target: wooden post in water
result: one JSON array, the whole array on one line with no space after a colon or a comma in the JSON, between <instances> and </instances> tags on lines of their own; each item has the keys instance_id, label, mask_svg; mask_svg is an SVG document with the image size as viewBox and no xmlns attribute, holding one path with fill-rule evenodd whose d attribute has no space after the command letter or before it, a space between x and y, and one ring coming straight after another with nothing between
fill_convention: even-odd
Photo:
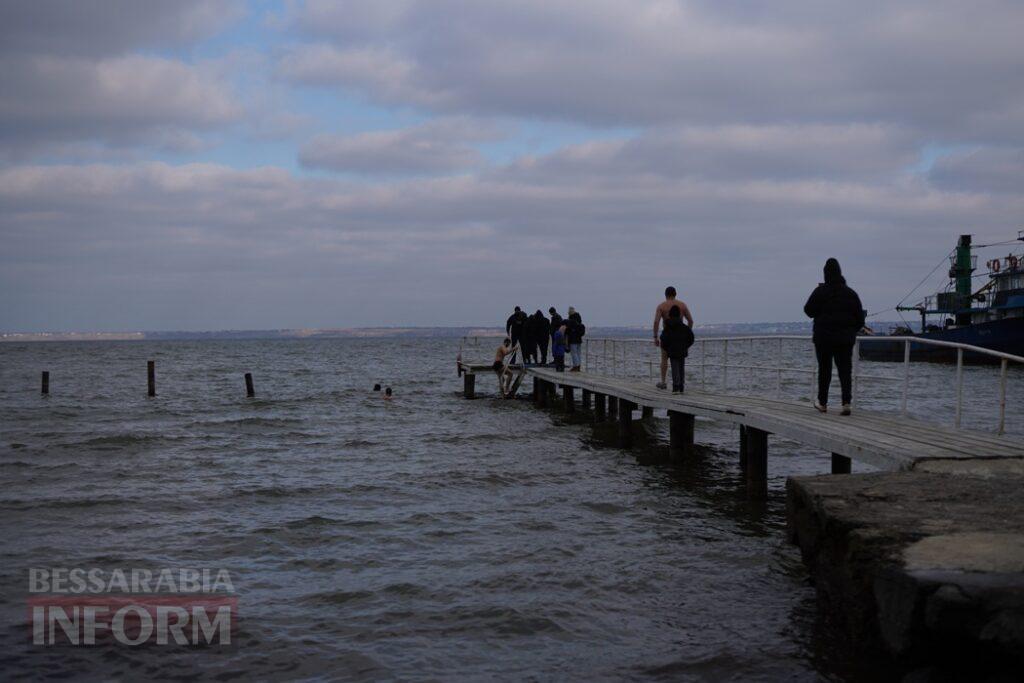
<instances>
[{"instance_id":1,"label":"wooden post in water","mask_svg":"<svg viewBox=\"0 0 1024 683\"><path fill-rule=\"evenodd\" d=\"M581 389L581 400L583 408L591 408L591 403L592 391L585 389Z\"/></svg>"},{"instance_id":2,"label":"wooden post in water","mask_svg":"<svg viewBox=\"0 0 1024 683\"><path fill-rule=\"evenodd\" d=\"M607 418L607 397L603 394L598 393L594 395L594 413L596 422L604 422Z\"/></svg>"},{"instance_id":3,"label":"wooden post in water","mask_svg":"<svg viewBox=\"0 0 1024 683\"><path fill-rule=\"evenodd\" d=\"M155 361L150 359L147 363L148 389L148 396L152 397L156 396L155 379Z\"/></svg>"},{"instance_id":4,"label":"wooden post in water","mask_svg":"<svg viewBox=\"0 0 1024 683\"><path fill-rule=\"evenodd\" d=\"M613 421L617 420L618 413L619 401L617 397L608 394L607 399L607 414L608 420Z\"/></svg>"},{"instance_id":5,"label":"wooden post in water","mask_svg":"<svg viewBox=\"0 0 1024 683\"><path fill-rule=\"evenodd\" d=\"M767 457L768 433L759 429L748 427L746 429L746 470L745 474L747 495L751 498L765 498L767 494Z\"/></svg>"},{"instance_id":6,"label":"wooden post in water","mask_svg":"<svg viewBox=\"0 0 1024 683\"><path fill-rule=\"evenodd\" d=\"M741 472L745 475L747 467L747 429L745 425L740 425L739 428L740 444L739 448L740 462L740 466Z\"/></svg>"},{"instance_id":7,"label":"wooden post in water","mask_svg":"<svg viewBox=\"0 0 1024 683\"><path fill-rule=\"evenodd\" d=\"M563 401L564 407L567 412L574 412L575 408L574 399L574 387L567 385L563 385Z\"/></svg>"},{"instance_id":8,"label":"wooden post in water","mask_svg":"<svg viewBox=\"0 0 1024 683\"><path fill-rule=\"evenodd\" d=\"M841 454L831 453L831 470L832 474L847 474L851 473L851 459L848 457L840 455Z\"/></svg>"},{"instance_id":9,"label":"wooden post in water","mask_svg":"<svg viewBox=\"0 0 1024 683\"><path fill-rule=\"evenodd\" d=\"M539 380L537 377L533 377L532 382L532 400L535 405L539 405Z\"/></svg>"},{"instance_id":10,"label":"wooden post in water","mask_svg":"<svg viewBox=\"0 0 1024 683\"><path fill-rule=\"evenodd\" d=\"M42 371L41 378L41 395L49 395L49 371Z\"/></svg>"},{"instance_id":11,"label":"wooden post in water","mask_svg":"<svg viewBox=\"0 0 1024 683\"><path fill-rule=\"evenodd\" d=\"M247 372L244 376L245 380L246 390L247 397L254 397L255 395L253 379L252 374Z\"/></svg>"},{"instance_id":12,"label":"wooden post in water","mask_svg":"<svg viewBox=\"0 0 1024 683\"><path fill-rule=\"evenodd\" d=\"M632 413L636 405L623 399L619 399L618 414L619 434L618 432L620 446L624 448L629 447L632 443Z\"/></svg>"},{"instance_id":13,"label":"wooden post in water","mask_svg":"<svg viewBox=\"0 0 1024 683\"><path fill-rule=\"evenodd\" d=\"M642 419L648 420L653 418L653 407L647 406L642 406Z\"/></svg>"},{"instance_id":14,"label":"wooden post in water","mask_svg":"<svg viewBox=\"0 0 1024 683\"><path fill-rule=\"evenodd\" d=\"M687 459L693 454L695 417L692 415L673 411L669 411L670 433L670 453L673 459Z\"/></svg>"},{"instance_id":15,"label":"wooden post in water","mask_svg":"<svg viewBox=\"0 0 1024 683\"><path fill-rule=\"evenodd\" d=\"M473 399L475 396L475 373L466 372L463 377L464 379L464 398L469 399Z\"/></svg>"}]
</instances>

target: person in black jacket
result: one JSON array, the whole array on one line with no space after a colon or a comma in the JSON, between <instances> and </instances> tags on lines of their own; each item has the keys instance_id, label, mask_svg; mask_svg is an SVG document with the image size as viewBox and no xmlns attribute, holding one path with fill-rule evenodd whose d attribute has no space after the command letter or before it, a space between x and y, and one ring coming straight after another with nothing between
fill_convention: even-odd
<instances>
[{"instance_id":1,"label":"person in black jacket","mask_svg":"<svg viewBox=\"0 0 1024 683\"><path fill-rule=\"evenodd\" d=\"M550 338L550 321L545 317L539 308L532 317L530 322L533 326L535 339L539 348L540 362L543 365L547 365L547 356Z\"/></svg>"},{"instance_id":2,"label":"person in black jacket","mask_svg":"<svg viewBox=\"0 0 1024 683\"><path fill-rule=\"evenodd\" d=\"M558 313L554 307L549 307L550 323L550 334L552 338L552 346L554 343L553 338L556 331L558 331L563 325L563 317Z\"/></svg>"},{"instance_id":3,"label":"person in black jacket","mask_svg":"<svg viewBox=\"0 0 1024 683\"><path fill-rule=\"evenodd\" d=\"M585 328L581 316L574 308L570 306L567 318L563 321L566 326L567 334L567 340L572 360L571 372L580 372L582 360L582 343L585 332Z\"/></svg>"},{"instance_id":4,"label":"person in black jacket","mask_svg":"<svg viewBox=\"0 0 1024 683\"><path fill-rule=\"evenodd\" d=\"M513 314L507 319L506 326L506 334L510 337L512 348L515 348L516 344L522 339L525 329L525 325L527 321L527 315L523 312L519 306L515 306ZM515 356L513 356L513 363L515 360Z\"/></svg>"},{"instance_id":5,"label":"person in black jacket","mask_svg":"<svg viewBox=\"0 0 1024 683\"><path fill-rule=\"evenodd\" d=\"M685 385L685 360L688 355L688 351L695 339L691 328L683 322L680 305L673 305L670 310L659 339L661 346L671 365L672 393L683 393Z\"/></svg>"},{"instance_id":6,"label":"person in black jacket","mask_svg":"<svg viewBox=\"0 0 1024 683\"><path fill-rule=\"evenodd\" d=\"M842 396L842 416L851 414L852 388L852 353L858 332L864 327L866 316L857 292L847 286L837 259L829 258L824 267L824 282L813 291L804 307L805 314L814 319L813 338L818 364L818 395L815 407L819 412L826 413L833 360L839 373Z\"/></svg>"}]
</instances>

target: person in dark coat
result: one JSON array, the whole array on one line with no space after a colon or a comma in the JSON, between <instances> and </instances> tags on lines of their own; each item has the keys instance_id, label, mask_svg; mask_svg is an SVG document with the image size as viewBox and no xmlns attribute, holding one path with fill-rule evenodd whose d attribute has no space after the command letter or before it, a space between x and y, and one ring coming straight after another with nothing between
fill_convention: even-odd
<instances>
[{"instance_id":1,"label":"person in dark coat","mask_svg":"<svg viewBox=\"0 0 1024 683\"><path fill-rule=\"evenodd\" d=\"M842 416L851 414L852 390L852 354L857 334L865 326L866 316L857 293L847 285L837 259L829 258L824 267L824 282L813 291L804 307L805 314L814 320L813 329L813 339L818 365L818 395L815 407L819 412L826 413L833 361L837 368L841 384L842 402Z\"/></svg>"},{"instance_id":2,"label":"person in dark coat","mask_svg":"<svg viewBox=\"0 0 1024 683\"><path fill-rule=\"evenodd\" d=\"M506 326L506 333L510 338L512 347L515 348L516 344L521 342L524 333L527 320L527 315L523 312L519 306L515 306L513 314L507 319ZM516 357L513 356L513 363Z\"/></svg>"},{"instance_id":3,"label":"person in dark coat","mask_svg":"<svg viewBox=\"0 0 1024 683\"><path fill-rule=\"evenodd\" d=\"M695 339L691 328L683 322L681 309L679 305L671 307L660 337L660 346L664 351L671 365L672 393L683 393L685 385L685 360L688 355L688 351Z\"/></svg>"},{"instance_id":4,"label":"person in dark coat","mask_svg":"<svg viewBox=\"0 0 1024 683\"><path fill-rule=\"evenodd\" d=\"M536 339L539 351L540 361L541 365L547 365L547 358L550 336L550 321L545 317L539 308L531 318L531 323L533 326L535 339Z\"/></svg>"},{"instance_id":5,"label":"person in dark coat","mask_svg":"<svg viewBox=\"0 0 1024 683\"><path fill-rule=\"evenodd\" d=\"M568 316L564 321L566 328L566 342L569 348L572 360L571 372L581 372L581 367L582 341L585 334L585 327L582 321L581 315L572 307L570 307Z\"/></svg>"},{"instance_id":6,"label":"person in dark coat","mask_svg":"<svg viewBox=\"0 0 1024 683\"><path fill-rule=\"evenodd\" d=\"M550 316L550 333L552 337L552 345L553 343L553 339L555 332L563 326L563 317L558 313L554 307L550 307L548 312Z\"/></svg>"}]
</instances>

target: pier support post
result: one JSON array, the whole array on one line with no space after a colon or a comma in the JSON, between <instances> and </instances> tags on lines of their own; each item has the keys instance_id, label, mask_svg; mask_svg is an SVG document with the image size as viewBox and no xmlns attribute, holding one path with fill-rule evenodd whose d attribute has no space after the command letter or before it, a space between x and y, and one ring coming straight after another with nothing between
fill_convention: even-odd
<instances>
[{"instance_id":1,"label":"pier support post","mask_svg":"<svg viewBox=\"0 0 1024 683\"><path fill-rule=\"evenodd\" d=\"M591 408L591 403L592 391L585 389L581 389L581 400L583 408Z\"/></svg>"},{"instance_id":2,"label":"pier support post","mask_svg":"<svg viewBox=\"0 0 1024 683\"><path fill-rule=\"evenodd\" d=\"M647 406L642 406L642 419L648 420L653 418L653 407Z\"/></svg>"},{"instance_id":3,"label":"pier support post","mask_svg":"<svg viewBox=\"0 0 1024 683\"><path fill-rule=\"evenodd\" d=\"M851 458L834 453L831 453L831 474L851 474Z\"/></svg>"},{"instance_id":4,"label":"pier support post","mask_svg":"<svg viewBox=\"0 0 1024 683\"><path fill-rule=\"evenodd\" d=\"M464 398L469 399L473 399L475 396L475 373L464 373Z\"/></svg>"},{"instance_id":5,"label":"pier support post","mask_svg":"<svg viewBox=\"0 0 1024 683\"><path fill-rule=\"evenodd\" d=\"M747 429L745 425L739 425L739 438L740 442L739 446L740 466L741 472L745 475L747 468Z\"/></svg>"},{"instance_id":6,"label":"pier support post","mask_svg":"<svg viewBox=\"0 0 1024 683\"><path fill-rule=\"evenodd\" d=\"M574 399L574 387L567 385L563 385L563 401L564 407L567 412L574 412L575 408Z\"/></svg>"},{"instance_id":7,"label":"pier support post","mask_svg":"<svg viewBox=\"0 0 1024 683\"><path fill-rule=\"evenodd\" d=\"M42 371L41 378L41 395L49 395L49 371Z\"/></svg>"},{"instance_id":8,"label":"pier support post","mask_svg":"<svg viewBox=\"0 0 1024 683\"><path fill-rule=\"evenodd\" d=\"M539 382L538 378L534 377L532 379L532 392L531 397L534 404L537 405L539 404Z\"/></svg>"},{"instance_id":9,"label":"pier support post","mask_svg":"<svg viewBox=\"0 0 1024 683\"><path fill-rule=\"evenodd\" d=\"M745 430L746 436L746 469L745 474L747 495L751 498L765 498L767 494L767 459L768 433L759 429L752 428L748 426Z\"/></svg>"},{"instance_id":10,"label":"pier support post","mask_svg":"<svg viewBox=\"0 0 1024 683\"><path fill-rule=\"evenodd\" d=\"M670 453L673 459L686 459L692 455L694 443L694 429L695 419L693 415L673 411L669 411Z\"/></svg>"},{"instance_id":11,"label":"pier support post","mask_svg":"<svg viewBox=\"0 0 1024 683\"><path fill-rule=\"evenodd\" d=\"M619 402L617 397L609 395L607 397L607 416L610 421L616 421L618 414L618 407Z\"/></svg>"},{"instance_id":12,"label":"pier support post","mask_svg":"<svg viewBox=\"0 0 1024 683\"><path fill-rule=\"evenodd\" d=\"M246 390L247 397L254 397L255 395L253 379L252 374L247 372L244 376L245 380Z\"/></svg>"},{"instance_id":13,"label":"pier support post","mask_svg":"<svg viewBox=\"0 0 1024 683\"><path fill-rule=\"evenodd\" d=\"M594 413L596 422L604 422L607 418L607 400L604 394L596 393L598 394L594 394Z\"/></svg>"},{"instance_id":14,"label":"pier support post","mask_svg":"<svg viewBox=\"0 0 1024 683\"><path fill-rule=\"evenodd\" d=\"M618 410L619 440L620 446L624 448L629 447L632 443L632 431L633 411L637 406L629 401L618 399Z\"/></svg>"},{"instance_id":15,"label":"pier support post","mask_svg":"<svg viewBox=\"0 0 1024 683\"><path fill-rule=\"evenodd\" d=\"M155 361L149 360L147 363L148 395L150 397L156 396L155 381Z\"/></svg>"}]
</instances>

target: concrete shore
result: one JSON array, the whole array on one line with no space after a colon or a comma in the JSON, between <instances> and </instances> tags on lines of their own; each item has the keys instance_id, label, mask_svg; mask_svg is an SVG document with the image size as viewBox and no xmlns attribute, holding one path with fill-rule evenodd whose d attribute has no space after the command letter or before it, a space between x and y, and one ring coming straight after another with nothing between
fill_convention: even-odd
<instances>
[{"instance_id":1,"label":"concrete shore","mask_svg":"<svg viewBox=\"0 0 1024 683\"><path fill-rule=\"evenodd\" d=\"M817 589L823 619L838 632L854 654L890 662L894 673L907 674L911 680L1016 680L1024 669L1024 460L939 461L923 461L913 471L792 478L787 482L787 522L791 540L798 545Z\"/></svg>"}]
</instances>

